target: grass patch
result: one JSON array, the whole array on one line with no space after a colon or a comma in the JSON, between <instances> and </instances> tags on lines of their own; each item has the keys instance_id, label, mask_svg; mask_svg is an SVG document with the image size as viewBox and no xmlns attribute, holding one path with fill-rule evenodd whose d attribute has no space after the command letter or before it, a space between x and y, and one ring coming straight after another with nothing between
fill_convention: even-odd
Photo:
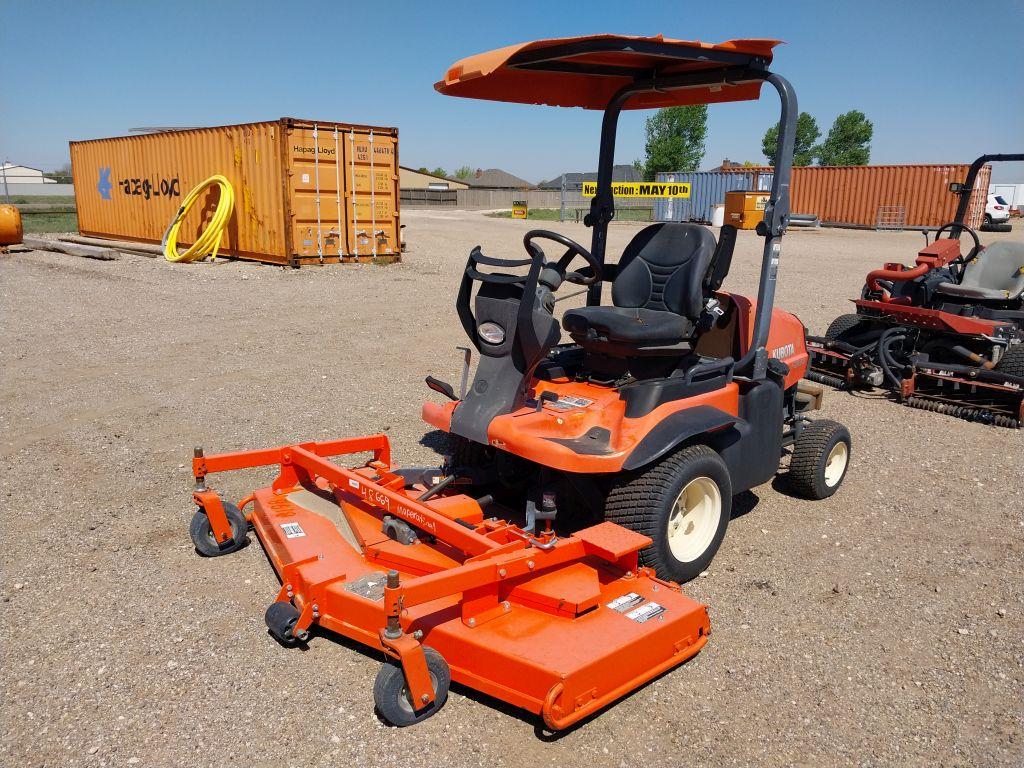
<instances>
[{"instance_id":1,"label":"grass patch","mask_svg":"<svg viewBox=\"0 0 1024 768\"><path fill-rule=\"evenodd\" d=\"M547 209L541 208L539 209L529 209L527 218L531 220L558 221L560 217L560 209ZM512 210L506 210L504 211L498 211L485 214L490 217L501 218L512 218ZM567 212L571 216L571 212Z\"/></svg>"},{"instance_id":2,"label":"grass patch","mask_svg":"<svg viewBox=\"0 0 1024 768\"><path fill-rule=\"evenodd\" d=\"M77 214L73 213L22 213L23 230L27 234L78 232Z\"/></svg>"},{"instance_id":3,"label":"grass patch","mask_svg":"<svg viewBox=\"0 0 1024 768\"><path fill-rule=\"evenodd\" d=\"M73 195L23 195L11 194L10 204L16 205L31 204L75 205L75 198ZM2 186L0 186L0 203L6 204L7 200L2 194Z\"/></svg>"}]
</instances>

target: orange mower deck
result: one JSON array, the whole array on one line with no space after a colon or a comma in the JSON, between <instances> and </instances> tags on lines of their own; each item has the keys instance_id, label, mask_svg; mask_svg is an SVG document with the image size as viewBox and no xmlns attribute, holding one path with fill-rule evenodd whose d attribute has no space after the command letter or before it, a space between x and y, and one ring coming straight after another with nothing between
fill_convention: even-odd
<instances>
[{"instance_id":1,"label":"orange mower deck","mask_svg":"<svg viewBox=\"0 0 1024 768\"><path fill-rule=\"evenodd\" d=\"M426 486L411 483L390 466L390 447L384 435L251 451L194 458L195 497L217 542L228 543L238 538L224 504L204 480L209 473L280 464L280 473L270 486L256 491L239 506L253 505L246 517L283 584L266 618L273 634L287 644L306 638L313 624L384 652L393 661L380 674L393 675L400 664L410 723L438 710L447 692L438 689L437 653L446 663L450 679L541 716L550 730L564 729L695 655L707 641L710 630L707 608L683 595L678 585L657 579L651 570L638 567L638 552L650 539L606 521L561 539L549 532L537 536L494 518L485 519L482 507L469 496L441 491L425 499ZM325 457L370 451L374 459L350 470ZM387 702L376 701L385 716Z\"/></svg>"}]
</instances>

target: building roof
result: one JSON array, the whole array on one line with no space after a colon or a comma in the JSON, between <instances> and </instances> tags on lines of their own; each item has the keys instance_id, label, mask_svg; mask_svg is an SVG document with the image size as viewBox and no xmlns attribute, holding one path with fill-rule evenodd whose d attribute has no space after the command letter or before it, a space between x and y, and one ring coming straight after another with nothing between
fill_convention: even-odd
<instances>
[{"instance_id":1,"label":"building roof","mask_svg":"<svg viewBox=\"0 0 1024 768\"><path fill-rule=\"evenodd\" d=\"M732 161L725 157L719 166L711 169L710 172L770 172L773 170L771 166L745 165L744 163Z\"/></svg>"},{"instance_id":2,"label":"building roof","mask_svg":"<svg viewBox=\"0 0 1024 768\"><path fill-rule=\"evenodd\" d=\"M14 169L18 168L35 171L40 173L44 172L42 170L33 167L10 163L5 162L0 164L0 168L1 167L6 170Z\"/></svg>"},{"instance_id":3,"label":"building roof","mask_svg":"<svg viewBox=\"0 0 1024 768\"><path fill-rule=\"evenodd\" d=\"M398 166L403 170L424 176L428 176L439 180L440 181L445 181L449 182L454 181L461 181L455 178L442 176L406 166Z\"/></svg>"},{"instance_id":4,"label":"building roof","mask_svg":"<svg viewBox=\"0 0 1024 768\"><path fill-rule=\"evenodd\" d=\"M542 189L560 189L564 178L566 186L577 186L586 181L597 181L597 172L568 172L554 177L547 181L539 182L538 187ZM633 165L627 164L613 165L612 182L636 182L643 181L643 176Z\"/></svg>"},{"instance_id":5,"label":"building roof","mask_svg":"<svg viewBox=\"0 0 1024 768\"><path fill-rule=\"evenodd\" d=\"M464 179L454 179L475 188L514 189L531 189L535 185L503 170L494 168L485 170L477 169L474 175Z\"/></svg>"},{"instance_id":6,"label":"building roof","mask_svg":"<svg viewBox=\"0 0 1024 768\"><path fill-rule=\"evenodd\" d=\"M457 178L440 176L404 166L399 166L400 188L407 189L446 188L453 190L460 189L468 189L469 185Z\"/></svg>"}]
</instances>

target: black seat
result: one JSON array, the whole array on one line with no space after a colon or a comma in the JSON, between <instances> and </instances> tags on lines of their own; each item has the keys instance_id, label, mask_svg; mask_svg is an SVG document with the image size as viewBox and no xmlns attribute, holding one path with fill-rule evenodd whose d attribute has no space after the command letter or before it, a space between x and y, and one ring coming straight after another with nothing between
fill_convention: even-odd
<instances>
[{"instance_id":1,"label":"black seat","mask_svg":"<svg viewBox=\"0 0 1024 768\"><path fill-rule=\"evenodd\" d=\"M614 353L644 352L651 354L678 352L682 344L693 337L705 305L705 293L718 287L728 268L734 238L723 236L723 246L728 240L728 253L716 254L716 241L712 232L704 226L686 223L658 223L642 229L630 242L614 272L612 291L613 306L591 306L565 311L562 326L580 345Z\"/></svg>"}]
</instances>

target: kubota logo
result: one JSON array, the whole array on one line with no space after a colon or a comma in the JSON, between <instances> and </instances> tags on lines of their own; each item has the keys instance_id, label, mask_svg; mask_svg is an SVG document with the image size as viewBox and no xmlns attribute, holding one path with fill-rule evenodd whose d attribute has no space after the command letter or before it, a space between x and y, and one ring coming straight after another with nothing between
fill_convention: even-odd
<instances>
[{"instance_id":1,"label":"kubota logo","mask_svg":"<svg viewBox=\"0 0 1024 768\"><path fill-rule=\"evenodd\" d=\"M770 357L780 359L794 355L795 348L793 343L789 343L771 350Z\"/></svg>"}]
</instances>

